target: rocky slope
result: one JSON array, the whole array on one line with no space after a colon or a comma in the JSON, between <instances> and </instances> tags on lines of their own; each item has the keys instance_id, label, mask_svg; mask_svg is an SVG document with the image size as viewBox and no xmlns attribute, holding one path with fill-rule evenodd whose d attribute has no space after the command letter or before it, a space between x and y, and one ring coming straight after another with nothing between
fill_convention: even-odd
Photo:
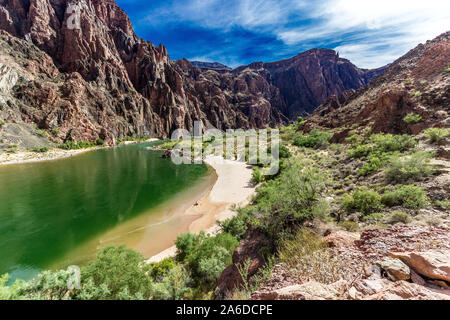
<instances>
[{"instance_id":1,"label":"rocky slope","mask_svg":"<svg viewBox=\"0 0 450 320\"><path fill-rule=\"evenodd\" d=\"M286 105L285 113L291 119L296 119L297 116L312 112L329 97L333 95L339 95L347 90L358 89L366 85L373 79L384 72L385 68L373 70L362 70L353 65L350 61L340 58L338 54L332 50L320 49L315 49L302 53L291 59L270 63L264 64L264 68L271 74L272 82L279 89Z\"/></svg>"},{"instance_id":2,"label":"rocky slope","mask_svg":"<svg viewBox=\"0 0 450 320\"><path fill-rule=\"evenodd\" d=\"M215 65L198 68L185 60L171 61L164 46L156 46L137 37L127 15L111 0L0 0L1 58L1 82L0 116L2 121L36 123L38 127L55 133L53 139L60 142L68 139L93 141L99 137L112 145L116 138L127 136L151 136L166 137L177 128L191 129L195 120L201 120L205 127L228 128L259 128L283 123L299 114L312 110L332 94L339 94L348 89L358 89L383 70L367 72L359 69L330 50L313 50L289 60L268 64L258 63L232 70ZM71 5L80 9L80 24L72 29L73 11Z\"/></svg>"},{"instance_id":3,"label":"rocky slope","mask_svg":"<svg viewBox=\"0 0 450 320\"><path fill-rule=\"evenodd\" d=\"M346 91L342 96L333 96L315 111L311 118L300 128L308 130L314 127L335 128L343 128L335 136L334 141L342 141L347 135L350 129L360 127L370 127L374 133L380 132L416 134L426 128L434 126L443 127L448 127L450 123L449 113L450 109L450 32L446 32L435 39L418 46L390 65L386 72L367 86L357 91ZM419 114L423 120L418 123L408 123L402 120L410 113Z\"/></svg>"}]
</instances>

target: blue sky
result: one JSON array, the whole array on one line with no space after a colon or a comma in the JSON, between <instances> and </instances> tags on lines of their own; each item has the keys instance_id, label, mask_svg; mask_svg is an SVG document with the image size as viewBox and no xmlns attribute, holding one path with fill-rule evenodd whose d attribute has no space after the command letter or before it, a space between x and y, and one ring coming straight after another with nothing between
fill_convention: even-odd
<instances>
[{"instance_id":1,"label":"blue sky","mask_svg":"<svg viewBox=\"0 0 450 320\"><path fill-rule=\"evenodd\" d=\"M355 0L185 0L115 0L128 13L138 36L152 42L156 45L162 44L166 46L172 59L186 58L192 60L219 62L235 67L257 61L269 62L291 57L312 48L328 48L337 50L341 56L349 59L358 66L364 68L373 68L382 66L393 61L420 43L433 38L450 29L450 0L379 0L375 1Z\"/></svg>"}]
</instances>

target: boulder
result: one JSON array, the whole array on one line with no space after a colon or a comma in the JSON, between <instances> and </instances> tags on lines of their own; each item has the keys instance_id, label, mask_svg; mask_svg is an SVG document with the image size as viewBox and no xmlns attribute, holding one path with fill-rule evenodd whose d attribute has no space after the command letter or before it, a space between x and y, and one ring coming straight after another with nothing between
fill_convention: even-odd
<instances>
[{"instance_id":1,"label":"boulder","mask_svg":"<svg viewBox=\"0 0 450 320\"><path fill-rule=\"evenodd\" d=\"M397 259L387 258L377 263L378 266L383 270L384 270L390 280L394 281L398 281L402 280L406 281L410 280L410 268L404 263L401 260Z\"/></svg>"},{"instance_id":2,"label":"boulder","mask_svg":"<svg viewBox=\"0 0 450 320\"><path fill-rule=\"evenodd\" d=\"M252 296L252 300L340 300L347 290L347 281L342 280L335 283L328 285L313 281L302 284L291 286L268 292L255 292Z\"/></svg>"},{"instance_id":3,"label":"boulder","mask_svg":"<svg viewBox=\"0 0 450 320\"><path fill-rule=\"evenodd\" d=\"M401 260L412 269L417 273L428 278L436 280L442 280L450 283L450 251L446 250L430 250L425 252L417 252L413 251L409 252L399 253L396 252L391 254L392 257L397 258Z\"/></svg>"}]
</instances>

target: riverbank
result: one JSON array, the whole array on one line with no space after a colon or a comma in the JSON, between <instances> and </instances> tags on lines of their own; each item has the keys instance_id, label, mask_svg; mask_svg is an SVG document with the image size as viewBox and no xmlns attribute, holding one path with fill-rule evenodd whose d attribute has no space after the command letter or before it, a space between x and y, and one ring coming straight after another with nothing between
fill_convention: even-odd
<instances>
[{"instance_id":1,"label":"riverbank","mask_svg":"<svg viewBox=\"0 0 450 320\"><path fill-rule=\"evenodd\" d=\"M69 150L55 148L43 153L28 151L24 150L20 150L13 153L4 152L0 152L0 166L3 165L19 164L36 162L45 161L57 160L72 157L84 153L100 149L106 147L90 147L92 148ZM138 143L145 143L158 141L160 140L155 138L153 139L149 139L145 141L127 141L119 145L126 145Z\"/></svg>"},{"instance_id":2,"label":"riverbank","mask_svg":"<svg viewBox=\"0 0 450 320\"><path fill-rule=\"evenodd\" d=\"M243 207L248 205L251 199L251 196L255 194L256 187L252 182L252 167L242 162L226 160L220 157L209 157L204 161L215 170L217 175L217 180L212 189L195 204L185 211L185 216L197 216L198 218L192 222L189 228L189 232L196 233L203 231L212 234L216 233L219 229L216 221L223 221L233 217L236 213L232 210L233 206ZM148 259L148 262L159 262L169 257L173 257L176 253L176 247L173 246Z\"/></svg>"}]
</instances>

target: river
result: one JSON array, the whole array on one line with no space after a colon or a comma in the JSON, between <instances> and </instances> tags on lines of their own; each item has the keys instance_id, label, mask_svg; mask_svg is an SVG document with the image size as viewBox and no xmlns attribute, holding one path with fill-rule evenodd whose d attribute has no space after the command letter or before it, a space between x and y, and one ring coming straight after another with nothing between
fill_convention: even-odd
<instances>
[{"instance_id":1,"label":"river","mask_svg":"<svg viewBox=\"0 0 450 320\"><path fill-rule=\"evenodd\" d=\"M142 253L145 257L149 257L169 247L180 233L188 231L190 224L198 217L182 215L184 211L209 191L216 178L214 171L206 165L174 165L170 159L162 159L161 152L153 150L154 143L144 143L92 151L74 157L51 161L0 166L0 274L9 273L12 279L29 279L42 270L64 268L70 265L83 265L94 257L101 248L111 245L125 245Z\"/></svg>"}]
</instances>

